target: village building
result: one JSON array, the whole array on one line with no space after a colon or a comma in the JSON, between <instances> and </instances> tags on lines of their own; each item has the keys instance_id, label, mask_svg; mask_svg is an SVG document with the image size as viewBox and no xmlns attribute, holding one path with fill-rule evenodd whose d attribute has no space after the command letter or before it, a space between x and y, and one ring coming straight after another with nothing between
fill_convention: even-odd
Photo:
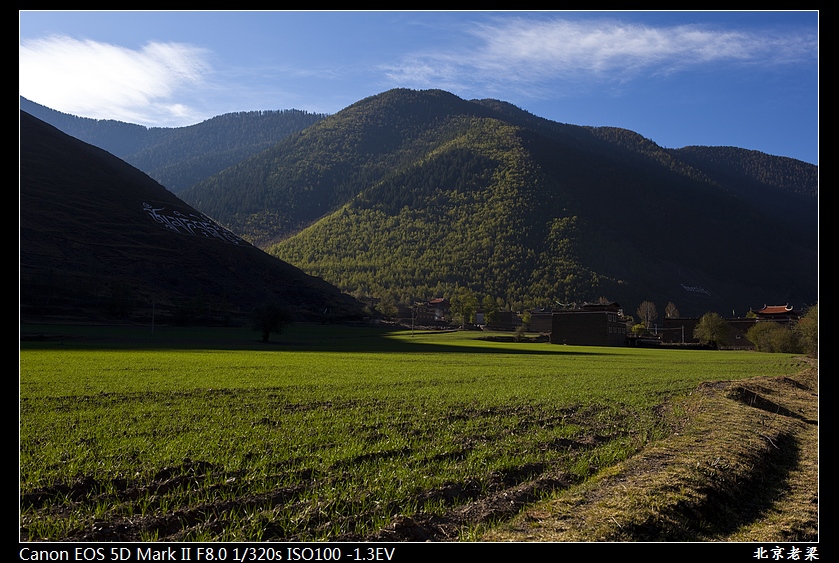
<instances>
[{"instance_id":1,"label":"village building","mask_svg":"<svg viewBox=\"0 0 839 563\"><path fill-rule=\"evenodd\" d=\"M544 334L550 333L552 332L553 314L554 311L550 309L535 309L530 312L529 329L532 332L536 332Z\"/></svg>"},{"instance_id":2,"label":"village building","mask_svg":"<svg viewBox=\"0 0 839 563\"><path fill-rule=\"evenodd\" d=\"M450 320L450 302L445 298L434 298L428 301L415 303L413 310L413 320L416 325L425 326L431 326L447 324Z\"/></svg>"},{"instance_id":3,"label":"village building","mask_svg":"<svg viewBox=\"0 0 839 563\"><path fill-rule=\"evenodd\" d=\"M554 344L612 346L627 346L627 328L622 309L618 303L611 303L587 303L572 309L565 309L552 312L550 342Z\"/></svg>"}]
</instances>

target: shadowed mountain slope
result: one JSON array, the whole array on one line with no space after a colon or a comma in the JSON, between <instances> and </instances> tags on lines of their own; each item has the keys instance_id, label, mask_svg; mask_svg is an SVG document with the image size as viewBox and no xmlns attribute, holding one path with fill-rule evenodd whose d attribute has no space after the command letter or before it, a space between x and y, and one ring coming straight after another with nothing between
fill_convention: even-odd
<instances>
[{"instance_id":1,"label":"shadowed mountain slope","mask_svg":"<svg viewBox=\"0 0 839 563\"><path fill-rule=\"evenodd\" d=\"M22 111L20 115L20 291L22 316L61 315L88 318L110 318L149 314L153 307L160 316L222 318L249 312L255 307L272 302L292 310L298 318L355 318L359 312L358 303L319 278L313 277L247 243L194 209L143 173L105 151L71 137Z\"/></svg>"}]
</instances>

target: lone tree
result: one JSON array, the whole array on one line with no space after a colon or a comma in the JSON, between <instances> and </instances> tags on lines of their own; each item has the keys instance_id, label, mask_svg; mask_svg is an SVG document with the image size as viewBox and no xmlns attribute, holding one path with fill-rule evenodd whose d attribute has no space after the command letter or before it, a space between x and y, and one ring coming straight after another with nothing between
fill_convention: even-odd
<instances>
[{"instance_id":1,"label":"lone tree","mask_svg":"<svg viewBox=\"0 0 839 563\"><path fill-rule=\"evenodd\" d=\"M271 333L281 334L284 330L285 326L293 322L293 317L290 311L286 308L277 304L272 303L268 303L255 309L252 316L252 329L261 332L263 342L268 342Z\"/></svg>"},{"instance_id":2,"label":"lone tree","mask_svg":"<svg viewBox=\"0 0 839 563\"><path fill-rule=\"evenodd\" d=\"M639 306L636 312L640 318L641 321L648 330L653 322L659 317L654 303L650 301L644 301Z\"/></svg>"},{"instance_id":3,"label":"lone tree","mask_svg":"<svg viewBox=\"0 0 839 563\"><path fill-rule=\"evenodd\" d=\"M727 344L729 340L731 329L727 322L718 313L709 312L702 316L693 331L693 335L701 344L714 346L718 348Z\"/></svg>"}]
</instances>

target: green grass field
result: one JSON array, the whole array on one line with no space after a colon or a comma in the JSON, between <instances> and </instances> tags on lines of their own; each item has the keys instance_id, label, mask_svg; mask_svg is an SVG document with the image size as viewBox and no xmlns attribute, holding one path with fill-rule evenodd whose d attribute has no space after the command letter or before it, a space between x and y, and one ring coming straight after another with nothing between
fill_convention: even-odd
<instances>
[{"instance_id":1,"label":"green grass field","mask_svg":"<svg viewBox=\"0 0 839 563\"><path fill-rule=\"evenodd\" d=\"M671 432L679 410L660 406L692 391L700 382L796 373L803 366L796 356L747 352L554 346L546 343L487 342L479 332L420 332L299 324L264 345L256 333L243 329L205 329L23 326L20 357L20 507L22 540L124 541L129 540L232 541L366 539L402 521L424 522L446 532L447 539L469 539L474 532L510 515L490 501L506 493L520 500L543 498L629 456Z\"/></svg>"}]
</instances>

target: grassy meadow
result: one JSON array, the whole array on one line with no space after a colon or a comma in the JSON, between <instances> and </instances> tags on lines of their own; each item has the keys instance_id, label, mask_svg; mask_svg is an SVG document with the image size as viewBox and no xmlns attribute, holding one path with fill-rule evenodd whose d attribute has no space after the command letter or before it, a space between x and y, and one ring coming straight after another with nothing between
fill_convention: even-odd
<instances>
[{"instance_id":1,"label":"grassy meadow","mask_svg":"<svg viewBox=\"0 0 839 563\"><path fill-rule=\"evenodd\" d=\"M238 328L110 327L21 326L19 379L20 539L30 541L266 541L354 540L381 537L382 531L414 523L442 531L443 539L465 540L513 514L496 500L506 495L514 506L549 497L553 492L580 482L672 433L680 421L678 401L703 382L796 373L803 365L796 356L752 352L556 346L547 343L487 341L483 332L392 331L380 328L296 324L264 344L255 332Z\"/></svg>"}]
</instances>

